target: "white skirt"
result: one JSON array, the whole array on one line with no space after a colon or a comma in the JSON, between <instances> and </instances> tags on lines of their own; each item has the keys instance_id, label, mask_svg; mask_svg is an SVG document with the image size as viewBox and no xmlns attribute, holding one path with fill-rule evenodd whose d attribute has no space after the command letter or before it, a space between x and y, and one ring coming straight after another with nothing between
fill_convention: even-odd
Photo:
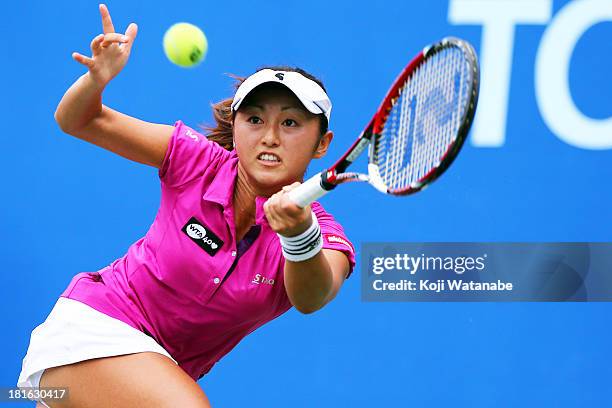
<instances>
[{"instance_id":1,"label":"white skirt","mask_svg":"<svg viewBox=\"0 0 612 408\"><path fill-rule=\"evenodd\" d=\"M26 387L39 388L40 380L45 369L95 358L114 356L142 352L155 352L165 355L178 364L163 347L151 337L124 322L109 316L77 300L60 297L44 322L35 328L32 332L28 349L22 363L22 369L17 384L19 388Z\"/></svg>"}]
</instances>

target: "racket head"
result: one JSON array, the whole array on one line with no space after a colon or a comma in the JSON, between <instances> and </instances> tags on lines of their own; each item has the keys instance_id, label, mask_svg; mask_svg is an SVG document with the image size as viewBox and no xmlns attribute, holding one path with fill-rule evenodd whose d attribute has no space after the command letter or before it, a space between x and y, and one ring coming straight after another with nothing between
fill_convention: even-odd
<instances>
[{"instance_id":1,"label":"racket head","mask_svg":"<svg viewBox=\"0 0 612 408\"><path fill-rule=\"evenodd\" d=\"M469 132L475 114L479 90L479 67L476 53L470 44L458 38L449 37L426 48L409 63L396 79L364 133L371 132L370 139L368 173L370 183L379 190L394 195L405 195L418 192L443 174L457 156Z\"/></svg>"}]
</instances>

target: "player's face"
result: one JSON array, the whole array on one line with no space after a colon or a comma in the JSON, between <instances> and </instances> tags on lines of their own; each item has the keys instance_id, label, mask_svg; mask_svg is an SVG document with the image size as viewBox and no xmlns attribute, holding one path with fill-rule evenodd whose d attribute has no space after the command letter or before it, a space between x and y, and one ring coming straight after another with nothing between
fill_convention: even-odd
<instances>
[{"instance_id":1,"label":"player's face","mask_svg":"<svg viewBox=\"0 0 612 408\"><path fill-rule=\"evenodd\" d=\"M235 147L239 158L239 171L259 195L268 196L277 192L284 186L297 181L301 181L308 165L312 158L323 156L332 137L331 131L319 141L320 131L320 122L317 116L306 110L294 94L284 87L261 86L250 93L236 113L233 127Z\"/></svg>"}]
</instances>

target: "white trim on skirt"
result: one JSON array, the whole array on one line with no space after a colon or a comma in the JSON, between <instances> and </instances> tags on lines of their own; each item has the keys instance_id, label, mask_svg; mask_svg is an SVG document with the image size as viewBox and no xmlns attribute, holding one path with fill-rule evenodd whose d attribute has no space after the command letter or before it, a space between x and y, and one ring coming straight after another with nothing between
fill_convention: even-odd
<instances>
[{"instance_id":1,"label":"white trim on skirt","mask_svg":"<svg viewBox=\"0 0 612 408\"><path fill-rule=\"evenodd\" d=\"M109 316L77 300L60 297L52 309L46 320L32 331L28 349L22 363L22 369L17 384L19 388L26 387L39 388L40 380L45 369L91 359L149 351L159 353L168 357L177 364L176 360L159 344L151 337L122 321Z\"/></svg>"}]
</instances>

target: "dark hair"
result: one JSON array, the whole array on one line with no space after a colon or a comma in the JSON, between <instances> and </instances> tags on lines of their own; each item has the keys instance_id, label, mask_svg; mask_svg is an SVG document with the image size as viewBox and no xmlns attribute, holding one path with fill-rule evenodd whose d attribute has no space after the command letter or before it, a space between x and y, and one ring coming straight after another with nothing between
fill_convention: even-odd
<instances>
[{"instance_id":1,"label":"dark hair","mask_svg":"<svg viewBox=\"0 0 612 408\"><path fill-rule=\"evenodd\" d=\"M219 144L227 150L233 150L233 135L232 131L233 123L233 113L231 110L231 104L234 97L230 97L211 105L216 126L211 126L204 124L199 124L200 128L207 132L207 138ZM266 66L258 68L256 72L267 69L296 72L317 83L326 92L325 88L322 81L299 67L283 66ZM320 122L320 130L319 141L328 130L328 121L324 114L319 114ZM233 84L235 92L246 78L237 76L233 74L226 74L237 81Z\"/></svg>"}]
</instances>

